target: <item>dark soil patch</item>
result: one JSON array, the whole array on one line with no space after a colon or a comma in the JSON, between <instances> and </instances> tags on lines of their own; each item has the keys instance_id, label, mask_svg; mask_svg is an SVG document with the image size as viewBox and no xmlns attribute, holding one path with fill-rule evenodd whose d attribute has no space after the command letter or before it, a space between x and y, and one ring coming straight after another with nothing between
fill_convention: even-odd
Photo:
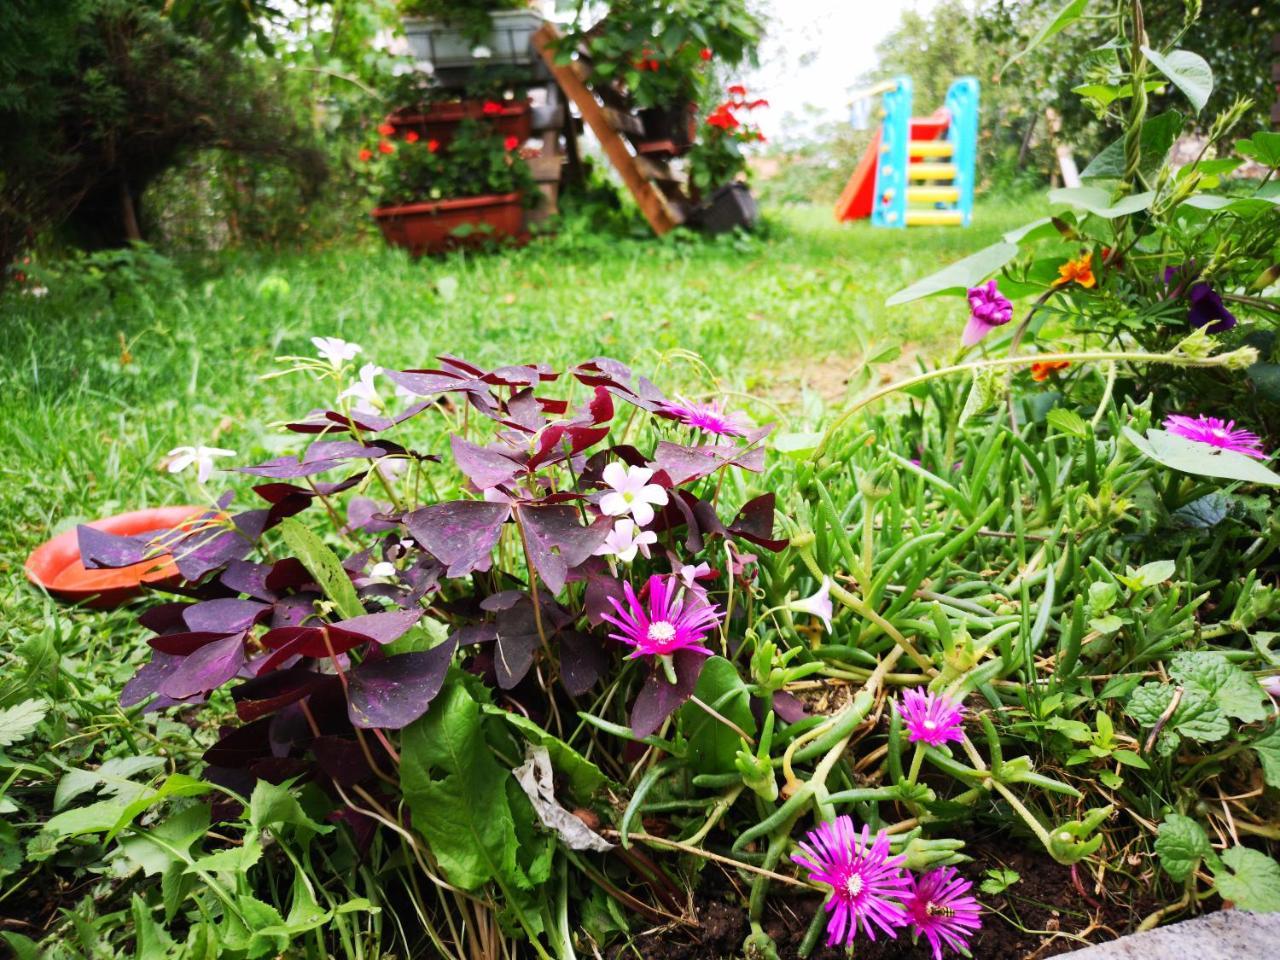
<instances>
[{"instance_id":1,"label":"dark soil patch","mask_svg":"<svg viewBox=\"0 0 1280 960\"><path fill-rule=\"evenodd\" d=\"M1078 887L1072 872L1021 839L1004 835L985 834L969 838L965 852L975 860L959 869L974 882L976 894L987 909L982 930L970 944L974 960L1040 960L1113 939L1129 930L1156 905L1143 889L1113 890L1095 896L1092 880L1081 868ZM647 960L740 960L749 927L744 895L722 877L720 883L710 882L694 897L700 926L695 930L665 928L640 935L628 947L614 955L619 959L639 956ZM775 887L763 924L783 960L795 959L815 911L821 910L821 896L790 897ZM933 960L927 942L913 943L908 933L895 940L858 940L853 954L859 960ZM1021 877L1002 894L990 895L976 891L987 869L999 866L1011 868ZM824 933L810 960L847 960L844 948L826 948Z\"/></svg>"}]
</instances>

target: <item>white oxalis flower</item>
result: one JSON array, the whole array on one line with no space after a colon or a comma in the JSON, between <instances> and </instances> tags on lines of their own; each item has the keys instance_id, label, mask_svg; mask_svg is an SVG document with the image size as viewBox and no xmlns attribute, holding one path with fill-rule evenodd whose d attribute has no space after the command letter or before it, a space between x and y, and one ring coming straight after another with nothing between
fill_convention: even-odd
<instances>
[{"instance_id":1,"label":"white oxalis flower","mask_svg":"<svg viewBox=\"0 0 1280 960\"><path fill-rule=\"evenodd\" d=\"M197 480L202 484L207 482L214 468L214 459L221 457L235 456L234 450L202 446L180 446L168 452L169 461L167 465L168 472L175 474L195 465L197 469Z\"/></svg>"},{"instance_id":2,"label":"white oxalis flower","mask_svg":"<svg viewBox=\"0 0 1280 960\"><path fill-rule=\"evenodd\" d=\"M362 348L356 344L332 337L312 337L311 341L321 357L327 361L336 369L362 352Z\"/></svg>"},{"instance_id":3,"label":"white oxalis flower","mask_svg":"<svg viewBox=\"0 0 1280 960\"><path fill-rule=\"evenodd\" d=\"M350 399L354 400L353 411L358 413L373 414L378 412L383 405L374 382L375 378L384 371L376 364L364 364L360 369L358 381L350 386L339 395L338 400Z\"/></svg>"},{"instance_id":4,"label":"white oxalis flower","mask_svg":"<svg viewBox=\"0 0 1280 960\"><path fill-rule=\"evenodd\" d=\"M369 572L370 577L375 578L385 578L387 579L395 577L397 572L396 568L391 562L383 561L374 565Z\"/></svg>"},{"instance_id":5,"label":"white oxalis flower","mask_svg":"<svg viewBox=\"0 0 1280 960\"><path fill-rule=\"evenodd\" d=\"M645 558L650 558L649 547L657 542L657 535L651 531L641 531L630 517L625 517L618 520L602 544L595 551L596 556L616 556L622 563L631 563L639 551Z\"/></svg>"},{"instance_id":6,"label":"white oxalis flower","mask_svg":"<svg viewBox=\"0 0 1280 960\"><path fill-rule=\"evenodd\" d=\"M602 497L599 506L604 514L617 517L630 514L638 526L645 527L654 519L655 513L653 507L668 504L668 493L661 485L648 483L654 472L649 468L628 466L615 461L608 464L603 471L604 482L612 489Z\"/></svg>"}]
</instances>

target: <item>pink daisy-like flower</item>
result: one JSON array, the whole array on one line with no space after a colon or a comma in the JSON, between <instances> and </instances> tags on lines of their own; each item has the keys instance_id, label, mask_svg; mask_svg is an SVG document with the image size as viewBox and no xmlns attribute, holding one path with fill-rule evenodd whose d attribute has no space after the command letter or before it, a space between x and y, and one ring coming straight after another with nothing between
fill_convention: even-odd
<instances>
[{"instance_id":1,"label":"pink daisy-like flower","mask_svg":"<svg viewBox=\"0 0 1280 960\"><path fill-rule=\"evenodd\" d=\"M916 689L906 689L898 706L906 726L909 742L922 742L931 746L939 746L948 741L960 742L964 739L961 727L964 707L943 694L923 693Z\"/></svg>"},{"instance_id":2,"label":"pink daisy-like flower","mask_svg":"<svg viewBox=\"0 0 1280 960\"><path fill-rule=\"evenodd\" d=\"M907 914L900 902L911 891L911 880L903 871L904 856L890 856L888 835L882 830L873 836L865 824L859 836L849 815L842 815L806 834L806 841L799 844L801 852L792 855L793 861L809 870L809 880L831 886L832 892L824 906L831 915L828 920L828 946L852 946L860 923L870 939L875 940L877 927L891 938L897 938L896 929L907 924Z\"/></svg>"},{"instance_id":3,"label":"pink daisy-like flower","mask_svg":"<svg viewBox=\"0 0 1280 960\"><path fill-rule=\"evenodd\" d=\"M1169 433L1197 442L1238 453L1257 459L1267 459L1266 453L1261 450L1261 440L1258 435L1244 429L1236 429L1234 421L1226 421L1201 414L1196 419L1185 415L1172 415L1167 417L1164 424Z\"/></svg>"},{"instance_id":4,"label":"pink daisy-like flower","mask_svg":"<svg viewBox=\"0 0 1280 960\"><path fill-rule=\"evenodd\" d=\"M726 413L722 404L716 401L703 404L696 404L682 397L677 397L678 404L664 404L662 411L671 418L687 426L716 436L739 437L746 436L747 430L740 415Z\"/></svg>"},{"instance_id":5,"label":"pink daisy-like flower","mask_svg":"<svg viewBox=\"0 0 1280 960\"><path fill-rule=\"evenodd\" d=\"M709 657L711 651L702 646L708 633L719 624L721 614L715 605L695 598L691 600L678 587L674 578L654 574L647 582L647 607L641 603L630 583L623 583L626 607L613 597L609 598L617 613L617 617L606 613L601 617L621 630L610 637L634 648L629 658L633 659L643 656L668 656L681 649Z\"/></svg>"},{"instance_id":6,"label":"pink daisy-like flower","mask_svg":"<svg viewBox=\"0 0 1280 960\"><path fill-rule=\"evenodd\" d=\"M934 960L941 960L944 946L968 956L968 939L983 926L980 919L981 906L977 900L968 894L972 884L958 875L954 867L947 866L926 873L916 878L913 887L904 899L904 905L914 933L927 939L933 951Z\"/></svg>"}]
</instances>

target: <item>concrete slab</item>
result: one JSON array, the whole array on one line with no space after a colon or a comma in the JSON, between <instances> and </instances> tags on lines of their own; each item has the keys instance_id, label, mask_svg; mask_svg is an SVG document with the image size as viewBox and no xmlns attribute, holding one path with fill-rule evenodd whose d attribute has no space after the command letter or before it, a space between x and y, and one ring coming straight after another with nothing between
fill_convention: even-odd
<instances>
[{"instance_id":1,"label":"concrete slab","mask_svg":"<svg viewBox=\"0 0 1280 960\"><path fill-rule=\"evenodd\" d=\"M1252 914L1236 910L1211 913L1144 933L1127 936L1115 941L1071 953L1072 960L1247 960L1276 956L1280 939L1280 913Z\"/></svg>"}]
</instances>

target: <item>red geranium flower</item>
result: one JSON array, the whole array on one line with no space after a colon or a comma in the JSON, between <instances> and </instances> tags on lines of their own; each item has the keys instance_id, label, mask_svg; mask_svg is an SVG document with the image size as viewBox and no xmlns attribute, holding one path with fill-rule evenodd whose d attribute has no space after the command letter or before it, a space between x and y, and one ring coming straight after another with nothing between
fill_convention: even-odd
<instances>
[{"instance_id":1,"label":"red geranium flower","mask_svg":"<svg viewBox=\"0 0 1280 960\"><path fill-rule=\"evenodd\" d=\"M486 100L483 104L482 109L483 114L488 115L494 115L502 113L504 108L502 104L498 102L490 100Z\"/></svg>"},{"instance_id":2,"label":"red geranium flower","mask_svg":"<svg viewBox=\"0 0 1280 960\"><path fill-rule=\"evenodd\" d=\"M426 145L429 152L434 153L438 152L441 145L439 141L435 139L429 139Z\"/></svg>"},{"instance_id":3,"label":"red geranium flower","mask_svg":"<svg viewBox=\"0 0 1280 960\"><path fill-rule=\"evenodd\" d=\"M384 140L379 142L377 149L380 153L388 155L394 153L394 145L387 141Z\"/></svg>"},{"instance_id":4,"label":"red geranium flower","mask_svg":"<svg viewBox=\"0 0 1280 960\"><path fill-rule=\"evenodd\" d=\"M713 59L713 53L711 49L705 47L700 50L700 56L703 61L709 61Z\"/></svg>"},{"instance_id":5,"label":"red geranium flower","mask_svg":"<svg viewBox=\"0 0 1280 960\"><path fill-rule=\"evenodd\" d=\"M747 92L745 87L739 84L728 86L727 92L730 96L745 97Z\"/></svg>"},{"instance_id":6,"label":"red geranium flower","mask_svg":"<svg viewBox=\"0 0 1280 960\"><path fill-rule=\"evenodd\" d=\"M420 139L418 132L410 130L404 136L404 140L408 143L416 143Z\"/></svg>"},{"instance_id":7,"label":"red geranium flower","mask_svg":"<svg viewBox=\"0 0 1280 960\"><path fill-rule=\"evenodd\" d=\"M373 152L367 148L362 148L358 154L360 162L369 162L373 156Z\"/></svg>"},{"instance_id":8,"label":"red geranium flower","mask_svg":"<svg viewBox=\"0 0 1280 960\"><path fill-rule=\"evenodd\" d=\"M518 148L521 142L519 138L515 136L507 136L504 141L504 146L507 151L512 151Z\"/></svg>"},{"instance_id":9,"label":"red geranium flower","mask_svg":"<svg viewBox=\"0 0 1280 960\"><path fill-rule=\"evenodd\" d=\"M749 110L753 110L764 107L766 108L770 105L766 99L757 99L743 104L744 107Z\"/></svg>"},{"instance_id":10,"label":"red geranium flower","mask_svg":"<svg viewBox=\"0 0 1280 960\"><path fill-rule=\"evenodd\" d=\"M377 127L377 132L382 136L387 137L392 136L395 132L395 128L393 125L384 122Z\"/></svg>"},{"instance_id":11,"label":"red geranium flower","mask_svg":"<svg viewBox=\"0 0 1280 960\"><path fill-rule=\"evenodd\" d=\"M719 106L708 116L706 123L711 126L717 127L726 131L735 129L739 126L739 122L731 111L731 105L726 103Z\"/></svg>"}]
</instances>

